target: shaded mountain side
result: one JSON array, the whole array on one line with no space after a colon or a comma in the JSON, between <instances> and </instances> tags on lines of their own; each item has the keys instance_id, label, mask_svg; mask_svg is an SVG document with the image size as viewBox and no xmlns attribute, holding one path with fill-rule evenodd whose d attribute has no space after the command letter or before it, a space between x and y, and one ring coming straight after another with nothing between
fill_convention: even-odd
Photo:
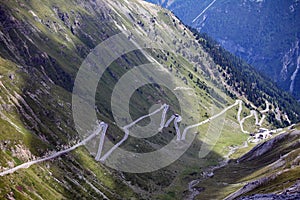
<instances>
[{"instance_id":1,"label":"shaded mountain side","mask_svg":"<svg viewBox=\"0 0 300 200\"><path fill-rule=\"evenodd\" d=\"M235 0L236 1L220 0L216 1L210 0L168 0L164 1L158 0L146 0L162 6L172 11L186 24L195 28L202 33L206 33L216 40L226 49L232 53L242 58L279 85L283 89L290 92L298 99L300 99L299 92L300 84L299 61L299 27L300 5L298 1L291 0L283 1L277 0L273 1Z\"/></svg>"},{"instance_id":2,"label":"shaded mountain side","mask_svg":"<svg viewBox=\"0 0 300 200\"><path fill-rule=\"evenodd\" d=\"M0 8L1 15L0 28L0 103L0 138L1 172L35 159L49 155L77 144L82 139L75 129L72 113L72 91L76 74L83 61L93 48L113 35L131 30L132 36L140 35L145 43L155 42L161 49L136 50L123 55L112 63L99 81L96 96L96 109L98 119L109 124L107 138L115 144L124 136L124 132L116 126L111 108L111 98L113 90L119 79L134 67L155 60L161 72L170 75L185 88L194 88L196 95L190 101L197 100L198 104L188 116L203 121L216 114L234 103L237 97L250 104L247 95L238 96L238 89L230 86L224 87L220 68L206 49L196 39L192 32L186 27L170 12L154 5L139 0L125 1L110 0L90 1L73 0L68 2L39 0L23 1L2 0ZM169 166L154 172L138 174L123 173L109 168L94 160L95 154L84 147L80 147L70 153L55 159L41 163L0 178L0 198L28 199L26 198L62 199L181 199L187 196L189 182L208 167L220 163L229 152L229 146L243 143L249 136L242 133L237 118L238 106L225 113L224 126L220 131L220 138L207 156L199 160L199 149L205 145L205 133L210 136L217 131L221 122L217 120L199 127L196 139L184 155ZM149 84L135 91L130 102L130 116L135 119L148 113L148 109L159 102L172 104L171 112L178 112L179 108L172 92L161 86ZM130 138L120 147L133 152L150 152L161 148L176 136L175 128L170 126L157 136L145 139ZM259 97L270 102L279 108L281 117L285 120L286 106L293 107L293 102L284 101L282 105L278 98L273 99L262 92ZM252 118L243 124L249 132L258 129ZM247 116L250 112L249 106L242 105L242 115ZM262 127L272 128L277 124L263 121ZM263 110L266 104L262 103L256 110ZM296 115L290 119L297 120ZM143 123L148 124L148 118ZM92 130L86 130L87 134Z\"/></svg>"}]
</instances>

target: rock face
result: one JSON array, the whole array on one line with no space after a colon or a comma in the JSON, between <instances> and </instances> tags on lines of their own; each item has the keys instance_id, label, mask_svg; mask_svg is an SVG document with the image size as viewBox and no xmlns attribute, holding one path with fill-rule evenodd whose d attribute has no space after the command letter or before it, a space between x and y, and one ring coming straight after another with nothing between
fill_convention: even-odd
<instances>
[{"instance_id":1,"label":"rock face","mask_svg":"<svg viewBox=\"0 0 300 200\"><path fill-rule=\"evenodd\" d=\"M300 192L296 194L289 194L291 195L285 194L278 194L280 195L272 194L260 194L239 198L239 200L295 200L300 199Z\"/></svg>"},{"instance_id":2,"label":"rock face","mask_svg":"<svg viewBox=\"0 0 300 200\"><path fill-rule=\"evenodd\" d=\"M295 131L292 133L284 133L270 140L256 146L250 151L246 154L237 160L237 162L250 161L258 158L264 154L271 152L276 147L274 146L278 146L278 143L284 142L287 138L292 137L299 137L300 133L300 131ZM294 145L292 146L298 147L300 143L296 142L292 144Z\"/></svg>"},{"instance_id":3,"label":"rock face","mask_svg":"<svg viewBox=\"0 0 300 200\"><path fill-rule=\"evenodd\" d=\"M300 3L296 0L288 0L284 1L278 0L271 1L237 0L230 1L200 0L189 1L185 0L168 0L164 1L158 0L147 0L150 2L159 4L171 10L185 23L196 28L202 32L207 33L219 42L228 50L241 57L267 76L271 78L287 91L289 91L300 100L300 67L299 52L300 28L298 19L300 18Z\"/></svg>"},{"instance_id":4,"label":"rock face","mask_svg":"<svg viewBox=\"0 0 300 200\"><path fill-rule=\"evenodd\" d=\"M260 187L267 188L273 188L271 191L275 191L277 194L260 194L244 197L239 199L295 199L299 198L300 192L299 181L299 177L295 177L291 175L286 181L285 178L291 174L299 172L299 161L298 154L300 150L299 140L300 136L300 131L294 131L290 133L285 133L278 136L253 148L253 149L236 161L239 163L249 163L245 165L248 165L252 162L258 162L259 164L265 161L269 162L269 163L262 172L266 172L268 169L272 173L262 173L259 177L254 180L248 182L241 188L235 192L226 197L226 200L231 200L243 195L246 195L251 192L252 194L256 191L260 192ZM289 184L287 189L282 189L285 188L279 185L284 184L287 183L293 183L293 185ZM268 160L264 159L268 156ZM277 187L280 187L277 189L273 189Z\"/></svg>"},{"instance_id":5,"label":"rock face","mask_svg":"<svg viewBox=\"0 0 300 200\"><path fill-rule=\"evenodd\" d=\"M266 200L279 199L298 199L300 192L299 171L300 173L299 161L300 145L299 141L300 137L300 130L293 130L280 134L272 139L261 144L256 145L252 150L248 151L245 155L238 159L229 161L226 165L221 166L214 171L214 176L208 179L203 178L198 180L197 184L193 184L193 186L202 187L206 189L199 194L199 199L206 199L207 195L212 192L210 187L209 187L212 182L218 184L219 187L235 188L234 192L230 191L227 196L222 198L218 195L214 195L214 199L223 199L227 200L242 199L262 199ZM237 180L240 184L235 184Z\"/></svg>"},{"instance_id":6,"label":"rock face","mask_svg":"<svg viewBox=\"0 0 300 200\"><path fill-rule=\"evenodd\" d=\"M256 146L250 151L245 155L242 157L238 159L238 162L246 161L244 160L250 161L261 156L262 155L268 152L272 151L273 147L279 142L284 140L290 134L286 133L284 134L283 134L270 140Z\"/></svg>"}]
</instances>

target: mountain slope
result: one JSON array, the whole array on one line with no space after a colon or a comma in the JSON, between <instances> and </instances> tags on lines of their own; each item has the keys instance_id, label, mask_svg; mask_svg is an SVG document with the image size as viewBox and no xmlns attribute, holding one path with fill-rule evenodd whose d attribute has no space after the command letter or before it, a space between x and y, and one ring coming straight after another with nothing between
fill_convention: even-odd
<instances>
[{"instance_id":1,"label":"mountain slope","mask_svg":"<svg viewBox=\"0 0 300 200\"><path fill-rule=\"evenodd\" d=\"M0 35L0 64L1 82L0 137L1 171L4 172L23 163L53 155L60 150L71 148L85 138L76 131L72 110L72 92L77 72L82 63L98 44L121 32L131 32L126 39L141 37L144 43L155 43L158 48L137 49L123 55L112 63L99 81L96 96L97 118L108 124L107 138L114 144L118 143L124 135L124 131L114 123L119 116L114 116L111 104L114 88L120 79L136 66L154 62L158 71L146 74L143 78L164 76L171 77L172 82L181 87L169 89L155 84L141 87L133 93L130 102L130 116L135 119L147 114L154 104L161 102L171 105L173 113L186 114L194 123L207 122L195 130L199 133L185 154L168 166L156 171L138 174L121 172L95 160L95 152L86 145L66 154L5 176L0 176L0 198L31 199L164 199L185 198L189 196L189 183L208 167L223 161L231 152L229 146L242 144L250 135L242 133L241 127L250 133L258 129L254 118L244 118L255 110L262 119L261 127L272 129L277 124L271 120L264 120L263 115L279 115L277 122L281 124L289 118L295 122L299 121L299 114L297 104L292 98L281 96L281 91L274 87L271 94L261 90L257 95L262 104L251 102L249 90L239 91L239 86L243 80L238 77L230 84L224 79L220 79L224 73L229 77L235 74L231 72L236 70L232 64L226 67L214 60L213 56L192 32L168 11L143 1L113 1L109 0L93 1L84 1L76 0L67 2L38 0L24 1L16 1L4 0L0 7L1 18ZM160 149L176 137L176 128L171 126L162 130L162 134L142 139L131 137L120 147L129 151L143 153ZM195 90L195 96L188 95L187 102L197 102L197 104L187 104L188 110L181 113L173 91L180 90L184 91L188 88ZM198 156L201 148L211 149L208 155ZM272 109L262 112L269 107L265 100L270 101ZM213 140L216 133L220 135L215 145ZM209 39L203 37L201 41L211 44ZM220 118L211 118L226 110ZM120 91L120 99L125 96L126 91ZM87 135L91 129L82 129ZM268 84L260 77L262 84ZM237 97L246 102L236 101ZM148 118L142 123L150 123ZM104 151L107 152L109 146L105 146ZM100 136L91 142L99 141ZM126 162L120 157L120 163Z\"/></svg>"},{"instance_id":2,"label":"mountain slope","mask_svg":"<svg viewBox=\"0 0 300 200\"><path fill-rule=\"evenodd\" d=\"M198 0L194 1L189 1L179 0L171 1L149 0L149 2L156 3L171 10L185 23L197 29L202 33L206 33L218 41L224 47L231 52L243 59L277 83L283 89L290 92L298 99L300 99L299 92L300 88L299 61L299 30L300 5L298 1L291 0L287 1L246 1L242 0L230 1L226 0L214 1L207 0L203 1Z\"/></svg>"},{"instance_id":3,"label":"mountain slope","mask_svg":"<svg viewBox=\"0 0 300 200\"><path fill-rule=\"evenodd\" d=\"M227 166L214 170L212 177L201 177L199 182L194 188L202 188L201 195L198 195L199 199L249 199L259 199L259 197L269 198L273 198L282 196L286 199L296 199L300 196L299 188L297 189L299 178L298 173L299 175L299 131L294 130L279 135L270 140L258 145L250 151L238 159L231 160ZM211 186L216 184L220 187L216 190Z\"/></svg>"}]
</instances>

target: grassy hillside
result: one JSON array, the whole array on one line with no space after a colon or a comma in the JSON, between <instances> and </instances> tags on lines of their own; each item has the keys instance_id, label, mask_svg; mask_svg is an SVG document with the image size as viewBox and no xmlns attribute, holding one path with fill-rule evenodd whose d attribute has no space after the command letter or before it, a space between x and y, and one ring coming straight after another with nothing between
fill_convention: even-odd
<instances>
[{"instance_id":1,"label":"grassy hillside","mask_svg":"<svg viewBox=\"0 0 300 200\"><path fill-rule=\"evenodd\" d=\"M196 96L189 97L187 101L196 101L198 105L190 108L194 112L186 113L200 122L218 113L235 102L237 97L250 104L247 95L239 96L235 87L223 87L222 74L219 70L221 63L217 63L207 50L198 42L196 37L170 12L156 6L137 0L129 1L84 1L76 0L67 2L38 0L24 1L16 1L4 0L0 7L0 44L0 85L1 89L0 126L1 172L74 145L83 139L75 130L72 113L72 91L76 74L83 60L98 44L121 31L132 30L132 36L141 36L143 43L155 43L159 48L132 51L115 60L109 67L99 81L96 96L97 118L109 124L108 137L115 145L124 136L123 131L115 125L111 107L111 98L113 90L119 79L134 67L149 62L149 57L155 61L159 69L173 78L174 83L195 89ZM188 184L209 167L218 164L231 155L231 146L240 146L247 140L249 134L243 134L237 119L238 106L227 111L223 118L218 118L198 128L196 138L186 153L169 166L154 172L138 174L123 173L109 168L104 164L95 161L93 152L84 147L80 147L70 153L55 159L41 163L0 178L0 198L31 199L150 199L181 199L190 195ZM130 103L130 116L135 119L146 114L150 107L158 102L171 104L173 112L178 111L176 99L170 90L154 84L141 87L134 93ZM163 130L162 134L144 139L129 138L121 147L134 152L149 152L160 148L175 137L175 130L172 126ZM220 136L209 154L203 158L199 158L199 149L213 143L211 136L220 131ZM249 133L256 130L255 120L251 118L244 122L244 127ZM282 110L281 118L284 116L284 106L277 99L267 98ZM252 108L243 103L242 117L249 115ZM275 125L265 120L262 126L271 129ZM262 105L256 108L259 112L264 109ZM248 150L241 148L239 155ZM143 123L147 124L147 119Z\"/></svg>"}]
</instances>

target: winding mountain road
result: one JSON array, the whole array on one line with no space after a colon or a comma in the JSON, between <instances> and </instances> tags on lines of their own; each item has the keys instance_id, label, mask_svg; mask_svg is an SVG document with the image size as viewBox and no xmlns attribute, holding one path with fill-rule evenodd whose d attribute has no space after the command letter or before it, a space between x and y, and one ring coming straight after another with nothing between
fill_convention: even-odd
<instances>
[{"instance_id":1,"label":"winding mountain road","mask_svg":"<svg viewBox=\"0 0 300 200\"><path fill-rule=\"evenodd\" d=\"M5 175L13 173L18 170L28 168L33 165L42 162L56 158L62 155L74 150L79 147L85 145L86 143L94 138L101 132L101 136L97 153L95 157L96 161L104 162L111 154L115 150L124 142L128 139L129 133L129 128L131 127L140 121L157 113L163 110L162 116L162 120L159 128L168 126L174 119L174 125L176 129L177 135L177 139L185 140L186 135L188 130L202 125L209 122L211 120L216 118L220 116L226 112L230 109L239 104L242 105L242 100L237 100L233 105L229 106L219 113L199 123L189 126L185 128L181 137L180 136L180 131L178 125L178 123L182 120L180 115L173 115L167 122L164 126L163 125L165 121L166 114L169 106L165 104L160 107L160 108L149 114L141 117L129 124L121 128L124 130L125 134L121 141L120 141L115 145L101 158L101 154L104 142L105 136L108 126L105 122L101 122L96 130L89 136L85 139L79 143L69 148L55 153L49 156L32 161L24 163L16 167L0 172L0 176L5 176Z\"/></svg>"},{"instance_id":2,"label":"winding mountain road","mask_svg":"<svg viewBox=\"0 0 300 200\"><path fill-rule=\"evenodd\" d=\"M159 112L167 106L168 105L164 104L158 109L151 113L147 115L145 115L137 119L131 123L123 127L122 128L122 129L125 133L124 137L105 154L100 160L100 162L104 162L111 154L114 151L122 144L128 139L129 135L129 128L131 127L140 121L155 114Z\"/></svg>"},{"instance_id":3,"label":"winding mountain road","mask_svg":"<svg viewBox=\"0 0 300 200\"><path fill-rule=\"evenodd\" d=\"M18 170L28 168L32 165L49 160L53 159L69 152L74 150L79 147L83 145L87 142L91 140L101 132L102 128L102 126L99 126L96 131L89 136L85 139L79 143L65 150L59 151L47 157L42 158L32 161L24 163L16 167L0 172L0 176L2 176L13 173Z\"/></svg>"},{"instance_id":4,"label":"winding mountain road","mask_svg":"<svg viewBox=\"0 0 300 200\"><path fill-rule=\"evenodd\" d=\"M157 113L163 109L161 122L159 130L160 130L164 127L168 127L174 119L174 126L176 130L177 136L177 140L185 140L186 136L188 130L203 125L220 116L227 112L230 108L231 109L239 104L239 107L237 115L237 119L240 125L242 132L249 133L243 129L243 125L244 121L249 118L253 116L258 116L253 109L250 115L242 119L241 120L242 104L242 100L236 100L235 103L227 107L219 113L203 121L196 124L192 125L186 127L181 136L180 130L177 124L182 120L181 116L176 114L172 115L170 119L165 123L166 117L167 112L169 108L169 106L165 104L158 109L151 113L143 116L137 119L131 123L121 128L125 133L125 134L121 141L116 144L102 157L101 156L102 151L104 143L105 135L108 128L108 124L101 122L96 130L89 136L85 139L79 143L69 148L55 153L47 157L42 158L32 161L24 163L16 167L0 172L0 176L2 176L13 173L18 170L28 168L32 165L49 160L53 159L74 150L79 147L84 145L95 137L101 132L101 136L100 138L98 150L94 160L104 162L113 152L115 150L128 139L129 135L129 129L140 121ZM265 115L264 114L259 124L262 124Z\"/></svg>"},{"instance_id":5,"label":"winding mountain road","mask_svg":"<svg viewBox=\"0 0 300 200\"><path fill-rule=\"evenodd\" d=\"M222 115L226 112L239 104L242 104L242 101L240 100L236 100L236 101L233 105L229 106L219 113L199 123L193 125L187 126L184 130L182 135L181 140L185 140L186 136L188 130L202 125L208 123L209 121L214 119Z\"/></svg>"}]
</instances>

